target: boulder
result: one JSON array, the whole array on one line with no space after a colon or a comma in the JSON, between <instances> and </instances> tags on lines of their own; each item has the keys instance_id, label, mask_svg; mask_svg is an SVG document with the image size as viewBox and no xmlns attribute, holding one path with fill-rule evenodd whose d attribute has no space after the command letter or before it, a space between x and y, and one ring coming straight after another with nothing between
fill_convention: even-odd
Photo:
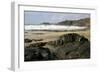
<instances>
[{"instance_id":1,"label":"boulder","mask_svg":"<svg viewBox=\"0 0 100 73\"><path fill-rule=\"evenodd\" d=\"M27 46L24 47L27 48L39 47L45 46L46 42L36 42L38 43L33 43Z\"/></svg>"},{"instance_id":2,"label":"boulder","mask_svg":"<svg viewBox=\"0 0 100 73\"><path fill-rule=\"evenodd\" d=\"M49 52L48 48L38 47L33 47L31 48L26 48L24 52L25 53L24 56L24 60L27 61L35 61L44 60L48 60L50 57L49 58L50 54L50 50Z\"/></svg>"},{"instance_id":3,"label":"boulder","mask_svg":"<svg viewBox=\"0 0 100 73\"><path fill-rule=\"evenodd\" d=\"M85 37L75 33L71 33L69 34L65 34L59 37L60 38L54 41L49 42L49 46L50 45L54 47L55 47L56 50L54 52L57 58L61 60L62 59L77 59L86 58L90 58L90 41L86 38Z\"/></svg>"},{"instance_id":4,"label":"boulder","mask_svg":"<svg viewBox=\"0 0 100 73\"><path fill-rule=\"evenodd\" d=\"M27 38L25 39L24 40L25 43L29 43L33 41L32 40Z\"/></svg>"},{"instance_id":5,"label":"boulder","mask_svg":"<svg viewBox=\"0 0 100 73\"><path fill-rule=\"evenodd\" d=\"M90 41L86 38L85 37L80 35L76 33L71 33L69 34L65 34L61 36L56 40L48 42L39 42L31 44L30 45L25 47L24 54L24 60L27 61L36 61L51 60L59 60L74 59L82 59L86 58L84 59L90 58ZM50 47L45 46L47 45ZM54 49L56 50L51 50Z\"/></svg>"},{"instance_id":6,"label":"boulder","mask_svg":"<svg viewBox=\"0 0 100 73\"><path fill-rule=\"evenodd\" d=\"M52 54L48 48L40 47L33 47L31 48L26 48L24 52L24 61L36 61L49 60L54 60L58 58L53 54L53 52Z\"/></svg>"}]
</instances>

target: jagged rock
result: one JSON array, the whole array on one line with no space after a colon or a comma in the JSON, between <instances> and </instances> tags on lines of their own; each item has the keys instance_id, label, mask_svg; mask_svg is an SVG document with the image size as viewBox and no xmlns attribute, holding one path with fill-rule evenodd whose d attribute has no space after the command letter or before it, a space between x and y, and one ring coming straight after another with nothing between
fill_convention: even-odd
<instances>
[{"instance_id":1,"label":"jagged rock","mask_svg":"<svg viewBox=\"0 0 100 73\"><path fill-rule=\"evenodd\" d=\"M85 37L75 33L71 33L69 34L65 34L61 36L56 40L48 42L39 42L28 45L30 46L25 47L24 56L25 56L24 59L26 61L35 61L50 60L61 60L65 59L63 60L68 59L77 59L90 58L90 41L86 38ZM52 46L50 50L50 47L45 46L47 45ZM52 51L51 51L52 49L57 49Z\"/></svg>"},{"instance_id":2,"label":"jagged rock","mask_svg":"<svg viewBox=\"0 0 100 73\"><path fill-rule=\"evenodd\" d=\"M76 40L76 42L80 41L80 39L84 36L81 36L75 33L70 33L72 34L65 34L59 37L61 38L58 40L61 40L65 43L71 42L75 42Z\"/></svg>"},{"instance_id":3,"label":"jagged rock","mask_svg":"<svg viewBox=\"0 0 100 73\"><path fill-rule=\"evenodd\" d=\"M42 41L44 39L31 39L34 40L35 42L39 41Z\"/></svg>"},{"instance_id":4,"label":"jagged rock","mask_svg":"<svg viewBox=\"0 0 100 73\"><path fill-rule=\"evenodd\" d=\"M44 45L48 42L40 42L36 43L33 43L28 46L25 46L25 48L29 48L38 47L46 46Z\"/></svg>"},{"instance_id":5,"label":"jagged rock","mask_svg":"<svg viewBox=\"0 0 100 73\"><path fill-rule=\"evenodd\" d=\"M31 48L26 48L24 52L25 53L24 56L24 61L36 61L49 60L56 60L57 58L55 54L51 53L49 49L48 48L40 47L33 47Z\"/></svg>"},{"instance_id":6,"label":"jagged rock","mask_svg":"<svg viewBox=\"0 0 100 73\"><path fill-rule=\"evenodd\" d=\"M34 61L45 60L49 60L50 58L50 54L51 56L49 49L48 48L38 47L35 47L31 48L25 49L24 54L25 52L24 57L25 55L24 60L27 61Z\"/></svg>"},{"instance_id":7,"label":"jagged rock","mask_svg":"<svg viewBox=\"0 0 100 73\"><path fill-rule=\"evenodd\" d=\"M56 48L56 50L54 51L56 55L59 59L70 59L85 58L90 58L90 43L88 39L83 36L80 35L75 33L71 33L69 34L65 34L61 36L60 37L58 40L52 41L48 43L50 45Z\"/></svg>"},{"instance_id":8,"label":"jagged rock","mask_svg":"<svg viewBox=\"0 0 100 73\"><path fill-rule=\"evenodd\" d=\"M28 38L24 39L25 44L26 43L29 43L33 41L30 39L26 39Z\"/></svg>"}]
</instances>

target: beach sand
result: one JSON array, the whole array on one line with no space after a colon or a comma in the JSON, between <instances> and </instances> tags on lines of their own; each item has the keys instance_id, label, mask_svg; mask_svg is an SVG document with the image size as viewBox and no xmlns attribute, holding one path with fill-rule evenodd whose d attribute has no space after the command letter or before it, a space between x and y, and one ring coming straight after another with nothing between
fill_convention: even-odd
<instances>
[{"instance_id":1,"label":"beach sand","mask_svg":"<svg viewBox=\"0 0 100 73\"><path fill-rule=\"evenodd\" d=\"M78 33L78 34L83 36L89 40L90 40L90 30L78 31L56 31L58 32L52 31L35 31L29 30L31 31L26 30L28 31L25 31L24 35L24 39L29 39L33 40L33 41L29 43L25 43L25 47L26 46L33 43L42 42L46 42L53 41L57 39L62 35L70 33Z\"/></svg>"}]
</instances>

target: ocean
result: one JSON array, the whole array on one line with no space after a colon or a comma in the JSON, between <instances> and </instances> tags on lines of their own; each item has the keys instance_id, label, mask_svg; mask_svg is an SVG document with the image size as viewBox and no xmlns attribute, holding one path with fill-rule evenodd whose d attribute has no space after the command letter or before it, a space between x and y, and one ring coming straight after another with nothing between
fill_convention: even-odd
<instances>
[{"instance_id":1,"label":"ocean","mask_svg":"<svg viewBox=\"0 0 100 73\"><path fill-rule=\"evenodd\" d=\"M25 25L24 29L25 27L25 30L83 30L87 28L88 27L82 26L73 26L61 25Z\"/></svg>"}]
</instances>

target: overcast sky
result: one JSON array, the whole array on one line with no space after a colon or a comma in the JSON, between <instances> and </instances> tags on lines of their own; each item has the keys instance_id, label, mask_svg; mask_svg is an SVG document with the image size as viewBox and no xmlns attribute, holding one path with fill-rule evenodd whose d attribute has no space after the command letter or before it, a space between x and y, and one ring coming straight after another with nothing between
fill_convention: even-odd
<instances>
[{"instance_id":1,"label":"overcast sky","mask_svg":"<svg viewBox=\"0 0 100 73\"><path fill-rule=\"evenodd\" d=\"M55 23L66 20L76 20L84 18L90 17L90 14L86 14L80 13L82 14L78 13L61 13L47 12L41 12L37 11L39 12L33 11L26 11L24 12L25 18L24 17L25 21L24 21L26 25L27 24L39 24L44 22Z\"/></svg>"}]
</instances>

